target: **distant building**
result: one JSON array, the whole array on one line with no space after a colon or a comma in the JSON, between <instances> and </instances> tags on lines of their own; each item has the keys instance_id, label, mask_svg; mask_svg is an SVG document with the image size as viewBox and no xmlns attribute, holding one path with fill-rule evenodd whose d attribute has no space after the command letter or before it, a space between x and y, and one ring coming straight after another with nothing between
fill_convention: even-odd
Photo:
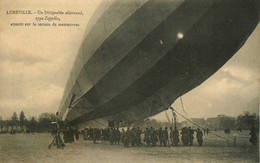
<instances>
[{"instance_id":1,"label":"distant building","mask_svg":"<svg viewBox=\"0 0 260 163\"><path fill-rule=\"evenodd\" d=\"M205 122L206 122L206 128L208 128L212 130L216 130L220 125L220 120L216 117L210 117L212 118L207 118Z\"/></svg>"},{"instance_id":2,"label":"distant building","mask_svg":"<svg viewBox=\"0 0 260 163\"><path fill-rule=\"evenodd\" d=\"M221 114L216 117L208 118L206 121L206 125L207 125L206 127L212 130L221 129L234 129L235 127L235 125L236 119L233 117L228 116Z\"/></svg>"},{"instance_id":3,"label":"distant building","mask_svg":"<svg viewBox=\"0 0 260 163\"><path fill-rule=\"evenodd\" d=\"M193 122L192 124L191 122L187 121L185 121L181 122L181 126L183 127L187 127L198 128L198 126L203 127L207 126L206 125L205 122L205 119L203 118L191 118L189 119ZM194 123L193 125L194 122L195 124Z\"/></svg>"},{"instance_id":4,"label":"distant building","mask_svg":"<svg viewBox=\"0 0 260 163\"><path fill-rule=\"evenodd\" d=\"M200 126L201 127L205 127L206 126L205 121L205 119L203 118L191 118L191 121ZM197 129L197 126L193 124L192 123L192 127L196 127Z\"/></svg>"},{"instance_id":5,"label":"distant building","mask_svg":"<svg viewBox=\"0 0 260 163\"><path fill-rule=\"evenodd\" d=\"M231 129L235 129L236 119L236 118L228 116L221 114L216 117L211 117L206 119L206 120L203 118L190 118L190 120L194 123L188 122L190 121L185 121L181 122L181 126L183 127L187 127L198 128L198 126L199 126L203 128L209 128L211 130L216 130Z\"/></svg>"}]
</instances>

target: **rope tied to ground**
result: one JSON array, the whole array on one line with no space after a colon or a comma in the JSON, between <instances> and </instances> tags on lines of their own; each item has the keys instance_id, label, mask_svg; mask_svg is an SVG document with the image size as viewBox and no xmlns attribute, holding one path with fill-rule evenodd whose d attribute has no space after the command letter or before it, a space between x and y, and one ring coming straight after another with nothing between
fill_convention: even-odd
<instances>
[{"instance_id":1,"label":"rope tied to ground","mask_svg":"<svg viewBox=\"0 0 260 163\"><path fill-rule=\"evenodd\" d=\"M178 114L185 119L194 125L204 130L206 130L206 129L200 126L189 119L184 116L180 113L178 112L174 109L172 109L174 112ZM225 138L210 131L208 132L218 137L227 141L229 145L229 140Z\"/></svg>"}]
</instances>

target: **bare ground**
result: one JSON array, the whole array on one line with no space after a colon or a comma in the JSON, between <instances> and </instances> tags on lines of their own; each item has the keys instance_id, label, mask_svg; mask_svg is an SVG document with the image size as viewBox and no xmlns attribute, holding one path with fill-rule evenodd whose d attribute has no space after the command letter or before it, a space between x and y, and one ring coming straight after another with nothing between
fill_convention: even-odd
<instances>
[{"instance_id":1,"label":"bare ground","mask_svg":"<svg viewBox=\"0 0 260 163\"><path fill-rule=\"evenodd\" d=\"M248 140L249 140L248 130L241 133L233 132L227 135L222 131L217 133L230 140L229 146L226 141L216 137L213 135L204 136L204 142L202 147L199 147L195 138L194 141L194 146L190 147L185 147L181 144L177 147L136 147L124 148L123 145L111 145L107 142L102 141L94 145L92 141L85 141L81 139L77 142L70 144L66 144L65 149L57 149L54 147L47 149L53 137L49 134L15 134L17 135L4 134L0 135L0 162L76 162L259 162L259 152L258 147L252 147ZM233 133L238 134L236 147L233 146Z\"/></svg>"}]
</instances>

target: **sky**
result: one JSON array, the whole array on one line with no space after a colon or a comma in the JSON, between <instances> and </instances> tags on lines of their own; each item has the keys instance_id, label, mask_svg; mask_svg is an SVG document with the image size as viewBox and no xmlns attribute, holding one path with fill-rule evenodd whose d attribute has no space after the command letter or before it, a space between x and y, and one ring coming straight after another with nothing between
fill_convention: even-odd
<instances>
[{"instance_id":1,"label":"sky","mask_svg":"<svg viewBox=\"0 0 260 163\"><path fill-rule=\"evenodd\" d=\"M0 66L0 116L4 119L9 119L14 112L20 113L23 109L26 117L37 116L44 112L51 112L55 113L58 109L68 77L78 50L82 41L85 29L89 19L101 0L92 1L90 0L77 0L73 2L61 0L51 1L46 1L39 3L33 0L17 0L11 3L7 0L2 0L0 3ZM186 113L182 110L180 99L176 100L173 105L175 109L189 117L213 117L219 114L224 114L232 116L236 116L244 111L254 112L258 113L259 109L260 75L260 24L255 30L244 45L223 67L207 80L199 86L189 92L182 97L183 102ZM16 9L31 10L35 11L39 10L58 11L56 10L66 11L83 11L84 15L80 16L61 16L62 22L68 22L79 23L80 27L10 27L10 23L19 22L31 22L35 21L35 16L21 15L7 15L6 10L18 10ZM165 112L155 116L156 119L161 120L165 119Z\"/></svg>"}]
</instances>

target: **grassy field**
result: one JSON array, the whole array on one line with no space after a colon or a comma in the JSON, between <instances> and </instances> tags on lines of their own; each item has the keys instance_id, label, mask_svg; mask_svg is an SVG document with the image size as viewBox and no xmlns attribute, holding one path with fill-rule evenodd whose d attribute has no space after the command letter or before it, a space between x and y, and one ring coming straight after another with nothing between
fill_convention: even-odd
<instances>
[{"instance_id":1,"label":"grassy field","mask_svg":"<svg viewBox=\"0 0 260 163\"><path fill-rule=\"evenodd\" d=\"M199 147L195 138L194 141L194 146L190 147L185 147L181 144L177 147L136 147L124 148L123 145L111 145L107 142L100 142L94 145L92 141L84 141L81 136L79 141L71 144L66 144L65 149L57 149L53 147L51 149L47 149L53 137L49 134L33 134L29 135L19 134L14 135L6 134L0 135L0 162L150 162L217 162L259 162L259 152L258 147L252 147L248 140L249 140L248 130L241 133L238 133L234 131L230 134L226 134L222 131L216 132L216 133L230 140L229 146L226 140L224 140L212 135L204 136L204 142L202 147ZM237 146L234 148L233 141L233 134L237 134Z\"/></svg>"}]
</instances>

